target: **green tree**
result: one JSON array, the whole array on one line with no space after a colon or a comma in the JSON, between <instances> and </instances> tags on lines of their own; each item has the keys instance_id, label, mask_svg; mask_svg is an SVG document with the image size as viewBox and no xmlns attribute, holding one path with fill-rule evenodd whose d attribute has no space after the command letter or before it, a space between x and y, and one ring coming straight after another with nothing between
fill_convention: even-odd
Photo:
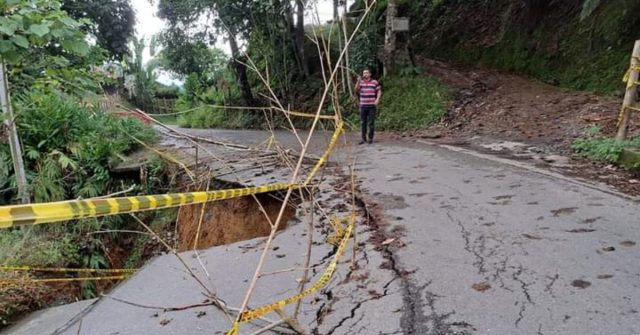
<instances>
[{"instance_id":1,"label":"green tree","mask_svg":"<svg viewBox=\"0 0 640 335\"><path fill-rule=\"evenodd\" d=\"M148 62L147 64L143 64L143 53L146 46L145 39L143 38L138 39L134 38L132 42L133 48L133 54L127 62L129 73L125 80L125 86L128 90L132 101L136 106L142 109L146 109L152 106L152 101L154 93L157 76L155 72L157 66L157 62Z\"/></svg>"},{"instance_id":2,"label":"green tree","mask_svg":"<svg viewBox=\"0 0 640 335\"><path fill-rule=\"evenodd\" d=\"M244 102L248 105L253 105L255 101L247 74L246 61L242 54L238 40L248 40L252 25L249 19L253 9L260 3L249 0L241 0L237 1L225 0L204 1L196 0L159 0L159 16L167 20L169 25L165 34L179 36L177 31L182 31L185 35L181 36L187 40L200 40L212 45L219 36L224 36L228 42L231 50L231 61L238 83L241 88ZM203 20L207 22L204 27L197 24ZM165 48L172 48L174 45L168 44ZM214 32L209 29L213 28Z\"/></svg>"},{"instance_id":3,"label":"green tree","mask_svg":"<svg viewBox=\"0 0 640 335\"><path fill-rule=\"evenodd\" d=\"M62 9L60 1L46 0L6 0L0 4L0 11L4 14L0 19L0 55L8 64L19 65L33 52L53 51L59 54L72 54L85 55L90 51L85 39L85 35L80 28L85 21L77 21L68 16Z\"/></svg>"},{"instance_id":4,"label":"green tree","mask_svg":"<svg viewBox=\"0 0 640 335\"><path fill-rule=\"evenodd\" d=\"M117 59L122 59L129 55L128 43L135 32L135 13L129 0L63 0L62 9L68 12L70 16L76 19L86 19L90 21L83 29L96 37L98 45L107 50L111 56Z\"/></svg>"},{"instance_id":5,"label":"green tree","mask_svg":"<svg viewBox=\"0 0 640 335\"><path fill-rule=\"evenodd\" d=\"M9 76L5 73L6 65L10 65L14 71L14 78L23 79L28 72L23 69L38 68L46 70L34 73L37 79L47 81L54 78L55 72L46 71L49 61L54 61L61 65L67 65L65 55L85 55L90 51L80 28L82 24L70 18L61 8L60 2L51 0L5 0L0 5L0 10L3 14L0 18L0 56L1 78L0 95L8 140L14 168L15 179L19 192L19 198L24 202L28 202L30 198L23 159L21 146L14 120L9 91ZM48 60L43 64L33 63L33 60ZM69 74L69 69L64 69L62 74ZM47 57L54 53L56 57Z\"/></svg>"}]
</instances>

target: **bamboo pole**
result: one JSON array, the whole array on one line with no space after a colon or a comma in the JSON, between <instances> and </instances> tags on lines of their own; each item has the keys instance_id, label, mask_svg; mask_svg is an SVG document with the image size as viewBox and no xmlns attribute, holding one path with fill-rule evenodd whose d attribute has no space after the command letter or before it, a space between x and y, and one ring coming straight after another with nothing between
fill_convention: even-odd
<instances>
[{"instance_id":1,"label":"bamboo pole","mask_svg":"<svg viewBox=\"0 0 640 335\"><path fill-rule=\"evenodd\" d=\"M7 130L8 141L12 158L18 191L18 196L23 204L30 202L30 196L28 186L20 141L11 104L9 90L9 85L4 60L0 61L0 101L5 118L4 119L4 124Z\"/></svg>"},{"instance_id":2,"label":"bamboo pole","mask_svg":"<svg viewBox=\"0 0 640 335\"><path fill-rule=\"evenodd\" d=\"M355 97L352 86L349 72L350 66L350 58L349 51L347 48L345 55L345 65L346 69L345 69L347 80L347 88L349 93L350 99ZM347 15L348 9L347 4L347 0L343 1L344 10L343 15L341 20L342 26L343 36L345 40L348 38L347 25Z\"/></svg>"},{"instance_id":3,"label":"bamboo pole","mask_svg":"<svg viewBox=\"0 0 640 335\"><path fill-rule=\"evenodd\" d=\"M633 50L630 62L630 66L627 84L620 117L618 130L616 138L617 142L622 142L626 140L628 131L629 121L631 109L629 107L633 105L636 100L637 84L640 75L638 69L640 65L639 58L640 60L640 40L636 40Z\"/></svg>"}]
</instances>

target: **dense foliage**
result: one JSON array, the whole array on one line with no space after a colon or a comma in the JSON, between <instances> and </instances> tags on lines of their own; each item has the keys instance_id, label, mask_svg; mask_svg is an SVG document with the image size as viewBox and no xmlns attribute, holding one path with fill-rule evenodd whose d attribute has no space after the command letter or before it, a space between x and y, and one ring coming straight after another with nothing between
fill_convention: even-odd
<instances>
[{"instance_id":1,"label":"dense foliage","mask_svg":"<svg viewBox=\"0 0 640 335\"><path fill-rule=\"evenodd\" d=\"M594 91L607 94L617 94L621 91L619 83L628 66L629 56L637 36L635 27L640 23L640 2L633 0L602 1L598 0L570 0L566 1L532 0L521 1L511 0L486 1L482 0L461 1L453 0L435 1L401 1L399 15L410 17L412 30L411 43L418 54L470 64L480 64L532 76L552 84L574 89Z\"/></svg>"},{"instance_id":2,"label":"dense foliage","mask_svg":"<svg viewBox=\"0 0 640 335\"><path fill-rule=\"evenodd\" d=\"M377 128L384 130L412 130L424 128L439 121L446 111L450 97L448 90L440 84L434 79L421 76L412 76L410 77L396 77L390 78L384 81L384 89L379 108L379 114L377 120Z\"/></svg>"},{"instance_id":3,"label":"dense foliage","mask_svg":"<svg viewBox=\"0 0 640 335\"><path fill-rule=\"evenodd\" d=\"M94 75L87 72L90 65L103 60L103 52L98 48L89 46L86 41L87 37L81 28L88 22L74 20L63 11L59 1L43 0L15 0L0 3L0 11L3 15L0 19L0 57L8 66L12 88L15 92L26 91L34 87L43 90L64 92L77 95L85 95L98 89L98 83Z\"/></svg>"},{"instance_id":4,"label":"dense foliage","mask_svg":"<svg viewBox=\"0 0 640 335\"><path fill-rule=\"evenodd\" d=\"M117 59L122 59L130 53L128 43L134 34L135 30L135 13L129 0L63 0L62 9L66 11L72 18L79 19L87 19L88 23L85 27L85 31L89 32L96 38L98 45L108 51L110 56Z\"/></svg>"},{"instance_id":5,"label":"dense foliage","mask_svg":"<svg viewBox=\"0 0 640 335\"><path fill-rule=\"evenodd\" d=\"M129 134L134 134L138 137L147 141L152 140L154 136L152 129L133 119L121 119L97 110L87 108L74 101L59 95L42 93L35 91L15 99L18 129L22 140L29 183L32 187L36 201L55 201L78 197L93 197L105 194L114 186L119 187L110 177L108 171L109 162L113 162L136 146ZM14 186L13 173L11 167L8 146L4 143L0 148L0 158L5 168L0 174L0 189ZM11 192L5 192L5 202L10 199Z\"/></svg>"},{"instance_id":6,"label":"dense foliage","mask_svg":"<svg viewBox=\"0 0 640 335\"><path fill-rule=\"evenodd\" d=\"M128 53L125 47L132 32L133 18L129 0L105 1L8 0L0 2L0 59L7 68L15 124L22 145L26 174L33 201L51 201L101 196L131 188L130 194L163 192L171 183L162 179L165 166L159 161L154 161L145 168L144 177L112 174L110 168L138 146L133 137L149 142L155 139L154 130L133 119L122 119L90 105L95 103L107 78L105 74L106 60L119 58ZM126 250L121 257L131 256L129 266L138 266L143 251L125 249L126 244L144 247L146 237L129 237L118 234L94 234L98 230L136 229L137 224L124 217L107 217L71 221L66 223L28 228L0 230L0 265L20 265L45 267L107 268L113 266L122 267L108 250L114 247ZM58 286L14 284L0 287L0 328L21 313L57 302L75 300L73 286L61 293ZM8 143L3 138L0 142L0 206L16 201L16 182ZM92 283L81 283L80 288L84 297L96 296L99 287ZM26 275L2 271L0 277L15 279ZM154 212L144 218L151 221L167 213ZM4 138L10 127L1 127L0 134ZM166 94L178 95L175 89L166 88Z\"/></svg>"}]
</instances>

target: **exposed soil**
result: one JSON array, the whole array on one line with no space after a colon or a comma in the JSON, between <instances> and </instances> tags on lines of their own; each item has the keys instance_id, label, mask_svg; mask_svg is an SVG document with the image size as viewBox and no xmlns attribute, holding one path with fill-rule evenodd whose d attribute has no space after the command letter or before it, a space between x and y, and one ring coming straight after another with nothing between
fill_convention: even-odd
<instances>
[{"instance_id":1,"label":"exposed soil","mask_svg":"<svg viewBox=\"0 0 640 335\"><path fill-rule=\"evenodd\" d=\"M568 163L561 167L551 165L566 174L609 184L621 191L633 195L640 195L640 183L636 174L608 164L589 160L575 154L571 147L574 141L584 135L586 129L594 124L601 127L603 135L615 137L617 118L623 99L616 97L600 96L586 92L570 91L519 76L490 70L463 68L430 59L418 59L427 74L437 77L440 81L454 89L455 100L444 120L431 128L410 134L410 136L435 139L439 142L467 146L483 151L497 153L480 144L495 141L512 141L532 146L548 155L566 156ZM640 135L640 115L632 115L629 131L630 136ZM520 159L510 150L499 150L499 154Z\"/></svg>"},{"instance_id":2,"label":"exposed soil","mask_svg":"<svg viewBox=\"0 0 640 335\"><path fill-rule=\"evenodd\" d=\"M255 199L251 197L243 197L226 200L212 202L205 204L204 216L200 228L197 248L202 249L268 235L271 230L269 222L261 211ZM180 209L177 222L179 241L179 252L193 249L203 205L194 205L184 206ZM273 195L267 194L257 196L271 222L275 222L283 202ZM289 220L295 215L295 205L286 207L279 229L285 229Z\"/></svg>"}]
</instances>

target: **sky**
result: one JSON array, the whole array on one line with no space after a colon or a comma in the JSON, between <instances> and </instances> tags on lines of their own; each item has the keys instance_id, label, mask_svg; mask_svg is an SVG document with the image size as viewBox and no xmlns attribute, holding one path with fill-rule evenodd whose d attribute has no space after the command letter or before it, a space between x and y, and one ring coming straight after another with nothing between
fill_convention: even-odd
<instances>
[{"instance_id":1,"label":"sky","mask_svg":"<svg viewBox=\"0 0 640 335\"><path fill-rule=\"evenodd\" d=\"M138 37L146 37L147 44L152 36L162 31L165 26L164 21L156 16L158 0L154 0L152 5L149 0L132 0L132 4L136 12L136 33ZM333 13L332 4L332 0L318 0L318 13L321 21L325 22L331 18ZM164 84L181 83L181 80L175 80L169 75L164 72L159 75L158 81ZM220 41L216 46L228 53L229 49L227 44ZM143 59L145 63L151 58L148 47L144 51ZM312 22L310 17L306 17L307 22Z\"/></svg>"}]
</instances>

